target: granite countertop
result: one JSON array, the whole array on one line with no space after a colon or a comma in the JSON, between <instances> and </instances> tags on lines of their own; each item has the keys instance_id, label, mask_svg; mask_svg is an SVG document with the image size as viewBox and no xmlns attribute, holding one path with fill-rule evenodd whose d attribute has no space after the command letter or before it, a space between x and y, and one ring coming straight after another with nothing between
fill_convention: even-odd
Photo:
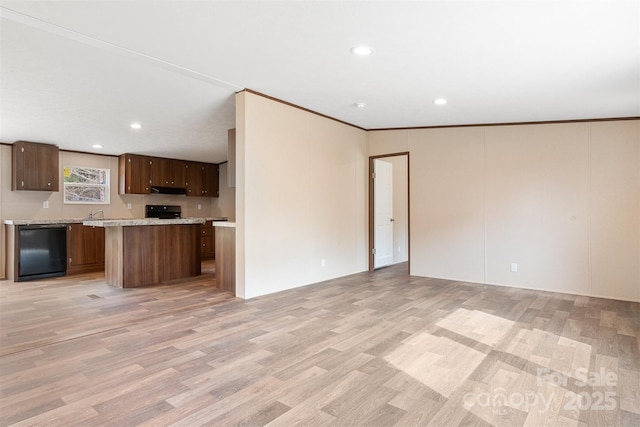
<instances>
[{"instance_id":1,"label":"granite countertop","mask_svg":"<svg viewBox=\"0 0 640 427\"><path fill-rule=\"evenodd\" d=\"M74 218L58 219L29 219L11 220L13 219L4 220L4 224L17 226L26 225L48 225L59 224L63 225L70 224L82 224L88 226L104 227L117 226L163 225L188 224L205 224L206 218L202 217L192 217L194 218L170 219L136 218L111 218L101 219Z\"/></svg>"},{"instance_id":2,"label":"granite countertop","mask_svg":"<svg viewBox=\"0 0 640 427\"><path fill-rule=\"evenodd\" d=\"M4 224L9 225L38 225L61 224L65 224L82 223L87 219L83 218L68 218L66 219L31 219L11 220L13 219L4 220Z\"/></svg>"},{"instance_id":3,"label":"granite countertop","mask_svg":"<svg viewBox=\"0 0 640 427\"><path fill-rule=\"evenodd\" d=\"M130 226L144 226L167 225L177 225L200 224L205 224L205 218L193 218L171 219L140 218L135 218L133 219L99 219L85 220L81 223L86 226L103 227Z\"/></svg>"}]
</instances>

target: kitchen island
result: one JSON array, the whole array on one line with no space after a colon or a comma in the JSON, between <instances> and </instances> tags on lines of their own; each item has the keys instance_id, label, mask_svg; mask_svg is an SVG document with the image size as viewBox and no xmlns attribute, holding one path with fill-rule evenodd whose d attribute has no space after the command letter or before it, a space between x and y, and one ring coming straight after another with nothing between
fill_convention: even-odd
<instances>
[{"instance_id":1,"label":"kitchen island","mask_svg":"<svg viewBox=\"0 0 640 427\"><path fill-rule=\"evenodd\" d=\"M200 233L201 225L205 222L205 218L163 219L149 219L97 220L85 220L82 225L105 228L105 278L107 283L124 288L137 287L163 283L173 280L197 276L201 274Z\"/></svg>"}]
</instances>

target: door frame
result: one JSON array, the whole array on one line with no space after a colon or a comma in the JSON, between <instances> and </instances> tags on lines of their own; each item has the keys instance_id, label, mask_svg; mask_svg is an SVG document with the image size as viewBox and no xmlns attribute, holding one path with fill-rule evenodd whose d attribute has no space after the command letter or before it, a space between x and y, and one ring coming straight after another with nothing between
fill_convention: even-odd
<instances>
[{"instance_id":1,"label":"door frame","mask_svg":"<svg viewBox=\"0 0 640 427\"><path fill-rule=\"evenodd\" d=\"M411 252L410 240L411 238L410 227L410 154L407 150L407 152L400 152L371 156L369 156L369 225L369 244L368 247L369 271L374 271L374 257L373 253L374 245L374 187L375 183L374 178L374 160L390 157L405 156L407 157L407 251L409 267L410 272Z\"/></svg>"}]
</instances>

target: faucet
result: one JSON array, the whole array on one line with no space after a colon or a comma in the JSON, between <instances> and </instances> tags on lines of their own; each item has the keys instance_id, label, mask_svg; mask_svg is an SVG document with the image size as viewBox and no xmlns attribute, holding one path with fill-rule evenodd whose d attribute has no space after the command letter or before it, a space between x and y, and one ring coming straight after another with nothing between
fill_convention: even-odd
<instances>
[{"instance_id":1,"label":"faucet","mask_svg":"<svg viewBox=\"0 0 640 427\"><path fill-rule=\"evenodd\" d=\"M91 212L89 214L89 219L93 219L97 214L102 214L102 219L104 219L104 211L102 210L97 210L99 211Z\"/></svg>"}]
</instances>

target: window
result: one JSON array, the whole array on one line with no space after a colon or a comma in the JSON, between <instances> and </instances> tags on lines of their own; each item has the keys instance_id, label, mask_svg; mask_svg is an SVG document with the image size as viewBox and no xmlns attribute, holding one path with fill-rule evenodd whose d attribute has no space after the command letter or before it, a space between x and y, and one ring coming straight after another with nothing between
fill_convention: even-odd
<instances>
[{"instance_id":1,"label":"window","mask_svg":"<svg viewBox=\"0 0 640 427\"><path fill-rule=\"evenodd\" d=\"M75 167L65 166L63 179L64 189L64 204L109 204L109 170L89 167Z\"/></svg>"}]
</instances>

